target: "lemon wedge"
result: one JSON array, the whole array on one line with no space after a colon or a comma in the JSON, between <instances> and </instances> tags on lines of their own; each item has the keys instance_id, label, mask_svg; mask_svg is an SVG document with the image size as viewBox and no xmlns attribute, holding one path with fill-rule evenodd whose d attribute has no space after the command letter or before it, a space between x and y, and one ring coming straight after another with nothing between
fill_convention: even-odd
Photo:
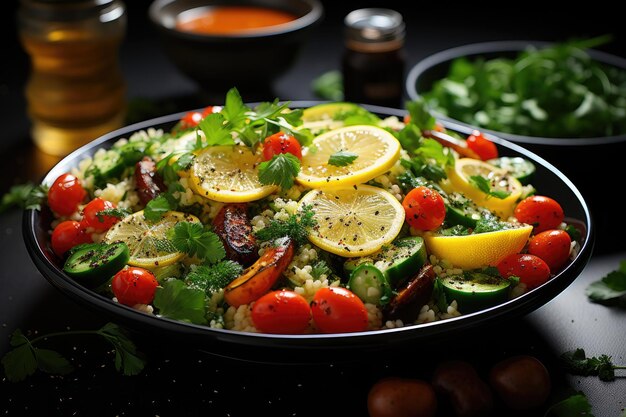
<instances>
[{"instance_id":1,"label":"lemon wedge","mask_svg":"<svg viewBox=\"0 0 626 417\"><path fill-rule=\"evenodd\" d=\"M261 155L253 153L249 147L233 145L234 146L213 146L205 148L196 155L190 171L190 182L194 192L208 199L226 203L237 202L248 202L261 199L276 191L278 186L261 184L258 178L258 166L262 161Z\"/></svg>"},{"instance_id":2,"label":"lemon wedge","mask_svg":"<svg viewBox=\"0 0 626 417\"><path fill-rule=\"evenodd\" d=\"M533 229L531 225L523 225L515 228L491 232L482 233L459 236L440 236L433 233L427 233L423 236L428 252L441 260L446 260L456 267L464 269L473 269L496 265L498 261L511 254L518 253L524 248Z\"/></svg>"},{"instance_id":3,"label":"lemon wedge","mask_svg":"<svg viewBox=\"0 0 626 417\"><path fill-rule=\"evenodd\" d=\"M309 191L299 202L300 211L304 205L311 205L317 225L309 234L309 239L312 243L329 252L345 257L356 257L363 256L376 252L384 245L390 243L399 233L404 223L405 213L403 207L393 195L380 188L367 185L361 185L354 187L345 187L329 189L318 189Z\"/></svg>"},{"instance_id":4,"label":"lemon wedge","mask_svg":"<svg viewBox=\"0 0 626 417\"><path fill-rule=\"evenodd\" d=\"M511 216L515 207L517 201L521 195L523 188L522 184L506 170L494 166L486 162L470 158L461 158L456 161L453 169L448 170L449 185L456 191L460 192L472 200L478 205L486 208L498 215L501 218L505 219ZM491 192L503 192L506 196L502 198L492 195L480 189L472 180L472 176L480 176L487 180Z\"/></svg>"},{"instance_id":5,"label":"lemon wedge","mask_svg":"<svg viewBox=\"0 0 626 417\"><path fill-rule=\"evenodd\" d=\"M179 222L201 222L198 218L190 214L174 211L166 212L158 222L150 222L145 219L142 210L126 217L112 227L105 235L104 241L108 243L119 241L126 243L130 251L130 257L128 264L149 269L153 269L173 264L183 258L185 254L176 250L167 237L167 232Z\"/></svg>"},{"instance_id":6,"label":"lemon wedge","mask_svg":"<svg viewBox=\"0 0 626 417\"><path fill-rule=\"evenodd\" d=\"M389 132L381 128L368 125L355 125L332 130L317 136L303 154L301 170L296 179L302 185L314 188L341 187L362 184L388 171L398 160L400 156L401 146L397 139ZM352 153L358 155L352 162L344 166L329 165L329 158L340 151Z\"/></svg>"}]
</instances>

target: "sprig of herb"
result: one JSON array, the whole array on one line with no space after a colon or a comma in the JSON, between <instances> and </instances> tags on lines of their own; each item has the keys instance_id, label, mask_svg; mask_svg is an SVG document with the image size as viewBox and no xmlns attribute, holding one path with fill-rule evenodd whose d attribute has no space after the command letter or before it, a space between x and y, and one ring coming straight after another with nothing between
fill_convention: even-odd
<instances>
[{"instance_id":1,"label":"sprig of herb","mask_svg":"<svg viewBox=\"0 0 626 417\"><path fill-rule=\"evenodd\" d=\"M110 208L99 211L95 214L99 222L105 222L105 216L109 217L113 217L121 219L128 216L128 215L133 214L128 209L115 207L116 208Z\"/></svg>"},{"instance_id":2,"label":"sprig of herb","mask_svg":"<svg viewBox=\"0 0 626 417\"><path fill-rule=\"evenodd\" d=\"M220 113L214 113L208 115L199 122L198 127L204 134L207 146L230 145L234 145L235 143L231 133L232 128L230 124L226 124L224 115Z\"/></svg>"},{"instance_id":3,"label":"sprig of herb","mask_svg":"<svg viewBox=\"0 0 626 417\"><path fill-rule=\"evenodd\" d=\"M5 193L0 201L0 213L4 212L12 207L16 207L24 209L29 209L40 210L42 205L46 201L47 195L48 187L44 185L38 185L28 182L29 183L20 184L12 186L7 193Z\"/></svg>"},{"instance_id":4,"label":"sprig of herb","mask_svg":"<svg viewBox=\"0 0 626 417\"><path fill-rule=\"evenodd\" d=\"M481 191L490 196L500 199L504 199L511 195L511 193L506 191L498 190L493 190L491 186L490 181L486 178L482 176L478 175L473 175L469 177L470 183Z\"/></svg>"},{"instance_id":5,"label":"sprig of herb","mask_svg":"<svg viewBox=\"0 0 626 417\"><path fill-rule=\"evenodd\" d=\"M210 266L202 265L195 267L185 278L185 283L191 288L201 289L206 293L211 293L219 290L226 286L234 279L242 273L243 267L239 263L229 260L224 260Z\"/></svg>"},{"instance_id":6,"label":"sprig of herb","mask_svg":"<svg viewBox=\"0 0 626 417\"><path fill-rule=\"evenodd\" d=\"M36 347L35 345L54 337L82 335L96 335L102 337L115 348L115 369L125 375L135 375L141 372L146 364L142 354L137 351L136 346L125 331L114 323L108 323L98 330L65 331L45 334L32 339L25 336L20 329L16 329L11 336L10 343L13 349L4 355L1 362L8 380L13 382L22 381L27 377L34 374L38 369L46 373L64 375L71 373L74 369L73 365L57 351Z\"/></svg>"},{"instance_id":7,"label":"sprig of herb","mask_svg":"<svg viewBox=\"0 0 626 417\"><path fill-rule=\"evenodd\" d=\"M177 209L178 205L178 200L174 198L172 194L168 193L162 193L155 198L148 202L148 203L144 209L143 214L145 219L151 222L156 222L160 220L166 212Z\"/></svg>"},{"instance_id":8,"label":"sprig of herb","mask_svg":"<svg viewBox=\"0 0 626 417\"><path fill-rule=\"evenodd\" d=\"M328 164L330 165L342 167L342 166L346 166L351 164L358 158L358 154L353 152L345 151L341 150L333 154L329 157Z\"/></svg>"},{"instance_id":9,"label":"sprig of herb","mask_svg":"<svg viewBox=\"0 0 626 417\"><path fill-rule=\"evenodd\" d=\"M223 244L219 238L214 232L207 230L201 223L183 222L178 222L168 233L168 238L176 249L191 256L195 256L210 263L214 263L219 261L225 257L226 253Z\"/></svg>"},{"instance_id":10,"label":"sprig of herb","mask_svg":"<svg viewBox=\"0 0 626 417\"><path fill-rule=\"evenodd\" d=\"M615 365L612 361L611 356L605 354L595 357L587 357L584 349L579 348L572 351L566 352L561 355L561 359L566 372L574 375L587 376L598 376L601 381L613 381L615 378L615 370L620 369L626 369L626 366L620 365Z\"/></svg>"},{"instance_id":11,"label":"sprig of herb","mask_svg":"<svg viewBox=\"0 0 626 417\"><path fill-rule=\"evenodd\" d=\"M314 212L311 205L305 205L300 212L290 215L286 221L272 219L267 227L259 230L255 233L256 237L261 241L273 241L279 238L288 237L298 244L302 244L306 243L308 239L309 229L315 227L317 223Z\"/></svg>"},{"instance_id":12,"label":"sprig of herb","mask_svg":"<svg viewBox=\"0 0 626 417\"><path fill-rule=\"evenodd\" d=\"M189 287L182 281L174 278L164 282L162 286L157 288L153 302L154 307L157 309L157 316L166 317L177 320L189 322L196 324L207 324L205 295L205 290Z\"/></svg>"},{"instance_id":13,"label":"sprig of herb","mask_svg":"<svg viewBox=\"0 0 626 417\"><path fill-rule=\"evenodd\" d=\"M312 266L311 275L314 279L319 279L322 275L326 275L328 278L333 272L332 270L329 266L325 260L319 260Z\"/></svg>"},{"instance_id":14,"label":"sprig of herb","mask_svg":"<svg viewBox=\"0 0 626 417\"><path fill-rule=\"evenodd\" d=\"M543 416L546 417L570 417L574 416L581 417L593 417L590 404L586 396L581 392L577 392L577 393L569 397L550 406Z\"/></svg>"},{"instance_id":15,"label":"sprig of herb","mask_svg":"<svg viewBox=\"0 0 626 417\"><path fill-rule=\"evenodd\" d=\"M288 153L274 155L271 160L263 162L258 166L258 177L260 182L265 185L279 185L283 190L287 190L293 186L294 180L300 171L301 168L299 159L295 156Z\"/></svg>"},{"instance_id":16,"label":"sprig of herb","mask_svg":"<svg viewBox=\"0 0 626 417\"><path fill-rule=\"evenodd\" d=\"M618 306L626 309L626 259L620 262L618 269L610 272L603 278L588 285L586 289L586 293L589 299L593 302L611 306Z\"/></svg>"}]
</instances>

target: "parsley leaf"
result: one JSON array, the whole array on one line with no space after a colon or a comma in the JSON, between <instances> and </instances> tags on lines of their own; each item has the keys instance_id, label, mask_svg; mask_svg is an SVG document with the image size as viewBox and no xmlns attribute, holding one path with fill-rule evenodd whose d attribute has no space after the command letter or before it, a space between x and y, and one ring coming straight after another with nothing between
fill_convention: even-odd
<instances>
[{"instance_id":1,"label":"parsley leaf","mask_svg":"<svg viewBox=\"0 0 626 417\"><path fill-rule=\"evenodd\" d=\"M195 256L210 263L214 263L224 258L226 254L223 244L217 235L213 232L205 229L201 223L179 222L168 232L168 237L176 249L191 256Z\"/></svg>"},{"instance_id":2,"label":"parsley leaf","mask_svg":"<svg viewBox=\"0 0 626 417\"><path fill-rule=\"evenodd\" d=\"M104 222L105 220L104 218L105 216L118 218L121 219L131 214L133 214L127 209L123 208L119 208L110 208L99 211L95 214L99 222Z\"/></svg>"},{"instance_id":3,"label":"parsley leaf","mask_svg":"<svg viewBox=\"0 0 626 417\"><path fill-rule=\"evenodd\" d=\"M185 283L191 288L204 290L205 293L211 293L219 290L226 286L234 279L241 274L243 268L239 263L229 260L225 260L210 266L204 265L196 266L185 278Z\"/></svg>"},{"instance_id":4,"label":"parsley leaf","mask_svg":"<svg viewBox=\"0 0 626 417\"><path fill-rule=\"evenodd\" d=\"M606 305L615 305L626 309L626 260L621 261L618 269L610 272L603 278L588 285L586 289L586 293L589 299L594 302Z\"/></svg>"},{"instance_id":5,"label":"parsley leaf","mask_svg":"<svg viewBox=\"0 0 626 417\"><path fill-rule=\"evenodd\" d=\"M3 195L0 201L0 213L1 213L13 207L19 207L17 208L40 210L42 204L47 200L47 186L43 185L35 185L29 182L30 183L21 184L12 186L7 193Z\"/></svg>"},{"instance_id":6,"label":"parsley leaf","mask_svg":"<svg viewBox=\"0 0 626 417\"><path fill-rule=\"evenodd\" d=\"M158 316L171 318L177 320L189 322L196 324L207 324L206 314L205 295L204 290L187 287L183 281L176 279L170 279L164 283L162 287L158 287L156 291L153 303L158 310Z\"/></svg>"},{"instance_id":7,"label":"parsley leaf","mask_svg":"<svg viewBox=\"0 0 626 417\"><path fill-rule=\"evenodd\" d=\"M164 193L159 195L155 198L148 202L148 203L144 209L143 214L145 219L151 222L156 222L160 220L165 213L176 208L176 204L172 204L172 200Z\"/></svg>"},{"instance_id":8,"label":"parsley leaf","mask_svg":"<svg viewBox=\"0 0 626 417\"><path fill-rule=\"evenodd\" d=\"M45 334L30 340L17 328L13 333L9 344L14 348L3 357L1 362L8 380L13 382L20 381L35 373L37 369L47 373L63 375L72 372L74 368L70 362L57 351L35 347L34 345L42 341L55 337L77 335L99 335L115 347L115 363L116 369L126 375L136 375L145 367L145 361L123 329L112 323L108 323L98 330L74 331L67 331Z\"/></svg>"},{"instance_id":9,"label":"parsley leaf","mask_svg":"<svg viewBox=\"0 0 626 417\"><path fill-rule=\"evenodd\" d=\"M488 179L482 176L478 175L473 175L469 177L469 179L471 184L481 191L490 196L495 197L499 199L504 199L508 197L511 193L506 191L498 190L492 190L491 185Z\"/></svg>"},{"instance_id":10,"label":"parsley leaf","mask_svg":"<svg viewBox=\"0 0 626 417\"><path fill-rule=\"evenodd\" d=\"M317 222L313 215L315 215L311 205L304 205L301 212L290 215L286 221L272 219L269 225L262 229L258 230L255 234L258 239L265 242L272 241L284 237L288 237L298 244L303 244L307 242L309 233L308 229L316 226Z\"/></svg>"},{"instance_id":11,"label":"parsley leaf","mask_svg":"<svg viewBox=\"0 0 626 417\"><path fill-rule=\"evenodd\" d=\"M294 179L300 171L300 160L295 156L288 153L274 155L270 161L266 161L259 164L259 181L265 185L279 185L282 189L286 190L292 187L294 182Z\"/></svg>"},{"instance_id":12,"label":"parsley leaf","mask_svg":"<svg viewBox=\"0 0 626 417\"><path fill-rule=\"evenodd\" d=\"M409 112L410 118L409 124L413 124L418 127L421 131L428 130L432 130L435 126L436 122L435 118L431 115L430 111L427 106L426 102L422 100L415 100L406 103L406 107Z\"/></svg>"},{"instance_id":13,"label":"parsley leaf","mask_svg":"<svg viewBox=\"0 0 626 417\"><path fill-rule=\"evenodd\" d=\"M586 357L585 349L579 348L572 351L566 352L561 355L561 360L566 372L574 375L587 376L598 376L601 381L613 381L615 378L615 369L626 369L626 366L620 366L613 364L611 356L605 354L595 357Z\"/></svg>"},{"instance_id":14,"label":"parsley leaf","mask_svg":"<svg viewBox=\"0 0 626 417\"><path fill-rule=\"evenodd\" d=\"M225 100L225 104L221 112L229 123L235 128L241 128L246 124L247 113L250 109L244 104L240 94L236 88L231 88L227 93Z\"/></svg>"},{"instance_id":15,"label":"parsley leaf","mask_svg":"<svg viewBox=\"0 0 626 417\"><path fill-rule=\"evenodd\" d=\"M552 416L559 417L569 417L573 416L588 417L593 417L591 410L591 406L586 397L581 391L551 406L544 415L544 417Z\"/></svg>"},{"instance_id":16,"label":"parsley leaf","mask_svg":"<svg viewBox=\"0 0 626 417\"><path fill-rule=\"evenodd\" d=\"M198 127L204 133L207 145L207 146L228 145L234 145L235 143L231 133L231 127L225 123L225 118L223 114L219 113L213 113L208 115L199 122Z\"/></svg>"},{"instance_id":17,"label":"parsley leaf","mask_svg":"<svg viewBox=\"0 0 626 417\"><path fill-rule=\"evenodd\" d=\"M335 153L330 156L328 162L329 165L340 166L346 166L351 164L358 158L358 154L351 152L342 150Z\"/></svg>"}]
</instances>

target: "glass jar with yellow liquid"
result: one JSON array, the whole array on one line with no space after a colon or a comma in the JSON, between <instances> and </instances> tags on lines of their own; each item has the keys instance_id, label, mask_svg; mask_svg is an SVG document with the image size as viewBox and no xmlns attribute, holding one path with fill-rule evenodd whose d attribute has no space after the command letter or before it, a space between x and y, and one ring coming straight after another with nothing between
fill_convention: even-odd
<instances>
[{"instance_id":1,"label":"glass jar with yellow liquid","mask_svg":"<svg viewBox=\"0 0 626 417\"><path fill-rule=\"evenodd\" d=\"M28 112L32 125L31 134L36 145L43 151L53 155L62 156L105 133L123 126L126 109L126 85L120 70L118 52L126 30L126 7L120 0L19 0L18 21L21 43L30 57L32 70L25 91L28 104Z\"/></svg>"}]
</instances>

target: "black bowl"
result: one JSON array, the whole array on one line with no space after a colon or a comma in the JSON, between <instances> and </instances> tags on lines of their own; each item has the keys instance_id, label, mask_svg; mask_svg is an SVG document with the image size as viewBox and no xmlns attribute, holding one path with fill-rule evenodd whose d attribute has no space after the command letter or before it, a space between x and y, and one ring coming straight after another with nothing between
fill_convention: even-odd
<instances>
[{"instance_id":1,"label":"black bowl","mask_svg":"<svg viewBox=\"0 0 626 417\"><path fill-rule=\"evenodd\" d=\"M547 303L571 284L582 271L590 259L594 240L594 227L586 202L571 181L553 166L541 158L517 145L493 136L502 155L521 156L530 159L537 167L535 184L543 193L557 199L563 207L568 220L579 226L583 237L582 247L573 262L545 284L515 299L485 310L442 321L387 330L340 334L284 335L246 333L217 329L148 315L117 303L79 284L64 273L58 259L51 251L48 232L52 218L51 212L45 206L42 211L25 210L23 220L23 234L27 248L36 266L50 283L63 293L86 307L101 312L134 331L166 340L177 340L217 355L246 360L308 363L319 360L353 360L376 351L410 346L413 342L425 347L460 338L466 332L522 316ZM94 154L97 149L109 147L120 138L126 138L136 131L153 127L169 130L185 113L178 113L132 125L110 133L73 152L50 170L42 182L50 185L56 177L76 166L81 159ZM363 106L381 116L404 116L406 111L374 106ZM444 122L446 127L466 136L472 129L449 122ZM307 107L320 103L312 102L291 102L291 108Z\"/></svg>"},{"instance_id":2,"label":"black bowl","mask_svg":"<svg viewBox=\"0 0 626 417\"><path fill-rule=\"evenodd\" d=\"M611 213L603 211L608 207L601 199L600 195L612 195L615 191L617 178L623 178L622 159L626 152L626 135L582 138L558 138L526 136L480 128L481 130L520 145L551 162L575 184L589 203L592 212L597 220L598 238L597 250L602 252L614 250L623 246L620 240L626 230L626 225L614 224ZM405 89L409 98L413 100L420 99L423 93L430 90L435 82L447 76L452 60L463 57L470 60L481 58L486 60L499 57L512 58L529 46L543 47L551 44L547 42L514 40L477 43L451 48L434 54L422 60L412 67L407 75ZM587 50L590 57L598 62L626 70L626 59L597 50ZM466 127L471 125L436 112L432 113L440 120L453 122Z\"/></svg>"},{"instance_id":3,"label":"black bowl","mask_svg":"<svg viewBox=\"0 0 626 417\"><path fill-rule=\"evenodd\" d=\"M178 69L197 83L203 90L221 98L227 90L236 85L243 91L267 89L272 81L290 69L295 62L303 45L308 38L312 29L323 19L324 9L319 0L238 0L234 3L230 0L154 0L149 9L149 18L156 27L165 52ZM194 9L220 5L229 6L251 6L269 8L294 14L298 18L290 22L256 31L226 35L198 34L177 30L175 26L177 17L180 13Z\"/></svg>"}]
</instances>

